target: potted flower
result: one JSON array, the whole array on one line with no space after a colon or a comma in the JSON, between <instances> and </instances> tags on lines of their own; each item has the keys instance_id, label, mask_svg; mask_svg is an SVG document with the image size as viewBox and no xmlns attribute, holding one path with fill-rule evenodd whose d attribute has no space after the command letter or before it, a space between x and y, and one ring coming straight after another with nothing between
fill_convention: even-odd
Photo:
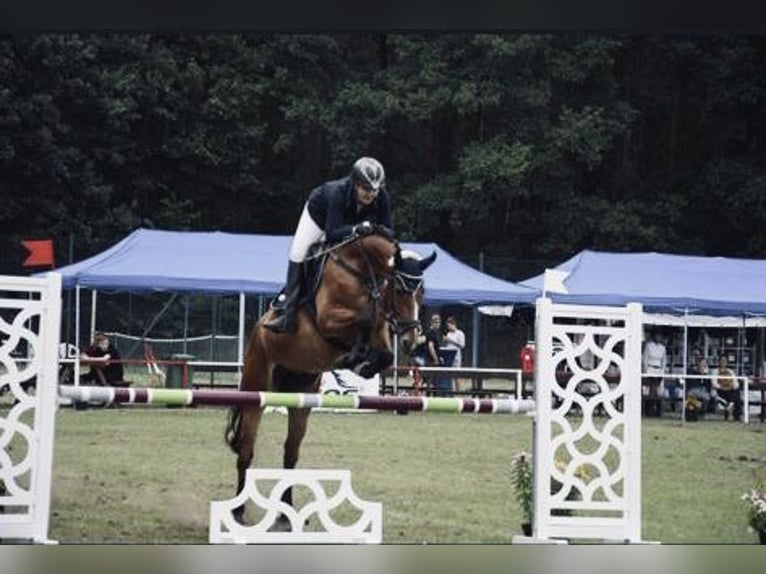
<instances>
[{"instance_id":1,"label":"potted flower","mask_svg":"<svg viewBox=\"0 0 766 574\"><path fill-rule=\"evenodd\" d=\"M511 480L516 499L521 508L523 517L522 530L526 536L531 536L533 519L533 484L534 478L532 466L531 455L524 451L520 451L511 459ZM590 476L583 464L582 465L575 470L575 476L588 483ZM551 494L555 494L564 486L559 482L551 477ZM580 498L580 493L574 489L568 493L566 498L570 500L576 500ZM558 459L554 461L558 470L562 472L566 471L566 463ZM571 511L567 509L554 509L551 514L560 515L571 515Z\"/></svg>"},{"instance_id":2,"label":"potted flower","mask_svg":"<svg viewBox=\"0 0 766 574\"><path fill-rule=\"evenodd\" d=\"M531 461L531 455L525 451L521 451L511 459L511 480L517 502L519 503L523 516L522 529L525 536L532 536L533 500L533 475Z\"/></svg>"},{"instance_id":3,"label":"potted flower","mask_svg":"<svg viewBox=\"0 0 766 574\"><path fill-rule=\"evenodd\" d=\"M685 414L685 420L690 421L696 421L698 420L702 404L700 400L697 396L691 394L687 394L685 398L684 404Z\"/></svg>"},{"instance_id":4,"label":"potted flower","mask_svg":"<svg viewBox=\"0 0 766 574\"><path fill-rule=\"evenodd\" d=\"M766 544L766 481L760 481L756 486L748 492L742 495L741 499L745 502L747 509L748 524L752 529L758 533L760 544Z\"/></svg>"}]
</instances>

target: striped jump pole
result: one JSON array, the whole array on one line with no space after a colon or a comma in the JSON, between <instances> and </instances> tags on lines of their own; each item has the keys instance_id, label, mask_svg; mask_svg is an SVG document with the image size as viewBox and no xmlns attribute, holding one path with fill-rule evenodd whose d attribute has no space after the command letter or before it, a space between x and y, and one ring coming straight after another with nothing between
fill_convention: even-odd
<instances>
[{"instance_id":1,"label":"striped jump pole","mask_svg":"<svg viewBox=\"0 0 766 574\"><path fill-rule=\"evenodd\" d=\"M147 404L171 406L244 406L347 409L352 410L362 409L456 413L506 414L531 413L536 407L533 399L478 399L462 397L383 396L264 392L252 391L230 391L199 389L133 388L59 385L59 397L81 402L95 402L107 404Z\"/></svg>"}]
</instances>

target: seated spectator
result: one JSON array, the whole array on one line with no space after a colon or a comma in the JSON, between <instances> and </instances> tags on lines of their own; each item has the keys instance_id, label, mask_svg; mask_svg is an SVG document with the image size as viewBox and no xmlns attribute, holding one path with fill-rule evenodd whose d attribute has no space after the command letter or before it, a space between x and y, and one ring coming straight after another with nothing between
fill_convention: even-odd
<instances>
[{"instance_id":1,"label":"seated spectator","mask_svg":"<svg viewBox=\"0 0 766 574\"><path fill-rule=\"evenodd\" d=\"M102 386L118 386L125 385L123 367L120 354L107 336L100 332L95 335L93 343L81 354L80 360L90 366L90 371L81 376L81 381L89 382Z\"/></svg>"},{"instance_id":2,"label":"seated spectator","mask_svg":"<svg viewBox=\"0 0 766 574\"><path fill-rule=\"evenodd\" d=\"M703 412L715 413L717 401L712 392L712 379L704 377L711 375L706 357L699 357L697 365L692 367L690 375L703 375L699 377L690 376L687 380L686 387L687 395L693 396L700 400L703 406Z\"/></svg>"},{"instance_id":3,"label":"seated spectator","mask_svg":"<svg viewBox=\"0 0 766 574\"><path fill-rule=\"evenodd\" d=\"M733 417L734 421L740 421L742 414L742 401L740 395L738 382L734 373L728 366L728 361L726 355L721 355L719 359L719 365L716 376L713 380L713 386L718 396L725 401L724 419L728 420L733 410Z\"/></svg>"}]
</instances>

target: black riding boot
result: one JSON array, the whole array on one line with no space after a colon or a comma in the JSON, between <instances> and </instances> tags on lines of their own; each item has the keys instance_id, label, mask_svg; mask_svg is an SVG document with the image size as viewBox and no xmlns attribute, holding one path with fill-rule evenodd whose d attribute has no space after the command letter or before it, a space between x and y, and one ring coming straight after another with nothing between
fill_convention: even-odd
<instances>
[{"instance_id":1,"label":"black riding boot","mask_svg":"<svg viewBox=\"0 0 766 574\"><path fill-rule=\"evenodd\" d=\"M265 327L276 333L283 333L285 332L294 333L297 327L297 321L298 303L301 291L302 275L303 263L297 263L290 260L288 267L287 282L282 292L271 305L276 314L276 318L264 324Z\"/></svg>"}]
</instances>

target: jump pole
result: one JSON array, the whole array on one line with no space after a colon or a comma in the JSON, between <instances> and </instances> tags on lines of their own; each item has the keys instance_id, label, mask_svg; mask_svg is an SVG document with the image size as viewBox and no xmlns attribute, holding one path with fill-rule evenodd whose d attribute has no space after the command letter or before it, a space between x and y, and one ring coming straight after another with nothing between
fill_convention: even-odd
<instances>
[{"instance_id":1,"label":"jump pole","mask_svg":"<svg viewBox=\"0 0 766 574\"><path fill-rule=\"evenodd\" d=\"M243 406L346 409L350 410L367 409L390 411L413 411L455 413L501 414L520 414L534 412L536 403L531 399L477 399L465 397L382 396L244 391L230 391L198 389L135 388L59 385L59 397L80 402L96 402L106 404L147 404L173 406Z\"/></svg>"}]
</instances>

